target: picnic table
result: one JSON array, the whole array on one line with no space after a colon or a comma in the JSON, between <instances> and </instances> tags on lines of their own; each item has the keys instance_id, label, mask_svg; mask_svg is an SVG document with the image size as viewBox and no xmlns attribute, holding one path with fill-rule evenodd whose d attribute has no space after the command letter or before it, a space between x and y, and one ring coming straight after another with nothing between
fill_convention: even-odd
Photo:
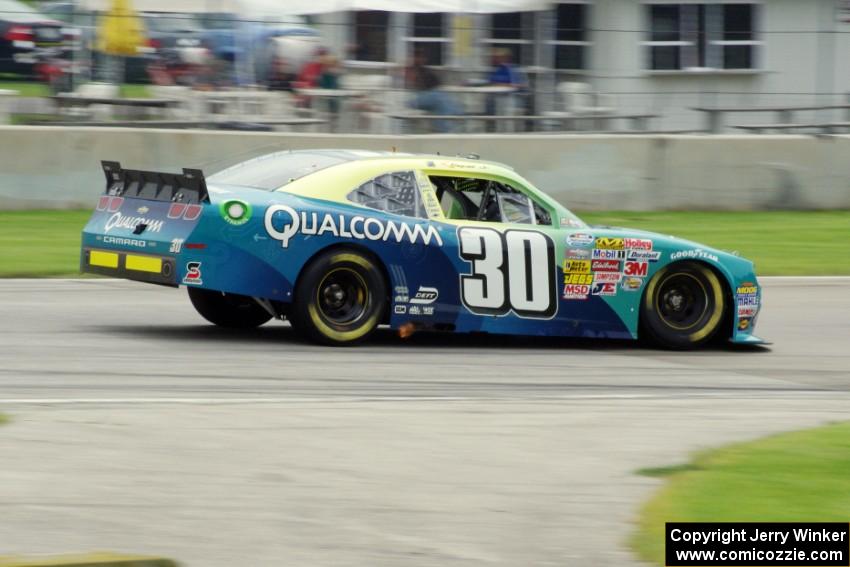
<instances>
[{"instance_id":1,"label":"picnic table","mask_svg":"<svg viewBox=\"0 0 850 567\"><path fill-rule=\"evenodd\" d=\"M332 131L339 131L342 122L341 115L348 115L352 113L341 113L343 104L349 99L362 96L366 93L362 90L346 89L306 88L298 88L294 91L300 95L316 100L321 107L320 111L325 113L329 120Z\"/></svg>"},{"instance_id":2,"label":"picnic table","mask_svg":"<svg viewBox=\"0 0 850 567\"><path fill-rule=\"evenodd\" d=\"M133 98L81 96L67 93L63 93L49 97L61 108L72 106L79 106L102 105L142 108L172 108L180 105L179 101L173 99L157 98Z\"/></svg>"},{"instance_id":3,"label":"picnic table","mask_svg":"<svg viewBox=\"0 0 850 567\"><path fill-rule=\"evenodd\" d=\"M723 130L724 116L725 113L745 113L762 112L775 113L777 118L777 122L783 124L790 124L794 122L793 115L796 112L807 111L830 110L846 110L848 118L850 120L850 104L836 104L834 105L814 105L767 107L710 107L704 106L696 107L692 107L692 110L705 113L706 119L706 126L705 130L710 133L719 133Z\"/></svg>"}]
</instances>

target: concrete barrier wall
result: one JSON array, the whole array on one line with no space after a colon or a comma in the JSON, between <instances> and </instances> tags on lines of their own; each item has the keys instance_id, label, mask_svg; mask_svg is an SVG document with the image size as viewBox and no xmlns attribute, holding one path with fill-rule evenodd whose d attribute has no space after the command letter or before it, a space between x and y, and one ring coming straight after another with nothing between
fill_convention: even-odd
<instances>
[{"instance_id":1,"label":"concrete barrier wall","mask_svg":"<svg viewBox=\"0 0 850 567\"><path fill-rule=\"evenodd\" d=\"M41 127L0 127L0 209L90 207L106 184L99 163L101 159L116 160L130 168L179 171L183 167L200 167L210 174L232 163L275 150L335 147L449 154L473 154L512 165L518 172L573 210L672 210L676 209L745 210L780 208L850 208L850 136L720 136L546 135L388 136L113 129Z\"/></svg>"}]
</instances>

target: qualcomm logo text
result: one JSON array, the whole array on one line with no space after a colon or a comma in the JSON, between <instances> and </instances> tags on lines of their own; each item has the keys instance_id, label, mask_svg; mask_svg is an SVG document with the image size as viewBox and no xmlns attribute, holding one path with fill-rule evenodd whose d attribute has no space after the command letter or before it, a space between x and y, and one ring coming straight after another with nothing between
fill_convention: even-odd
<instances>
[{"instance_id":1,"label":"qualcomm logo text","mask_svg":"<svg viewBox=\"0 0 850 567\"><path fill-rule=\"evenodd\" d=\"M108 219L105 225L105 232L109 232L112 228L124 228L132 230L136 228L138 224L147 224L147 232L160 232L164 222L163 220L155 220L142 217L134 217L122 215L120 212L116 212Z\"/></svg>"},{"instance_id":2,"label":"qualcomm logo text","mask_svg":"<svg viewBox=\"0 0 850 567\"><path fill-rule=\"evenodd\" d=\"M400 243L404 241L415 243L420 240L427 246L433 241L439 246L443 245L442 238L433 226L418 224L414 225L359 216L350 217L339 215L299 212L286 205L272 205L266 210L264 219L265 229L271 237L281 242L282 247L287 248L290 240L295 234L318 235L331 234L336 237L373 240L394 241Z\"/></svg>"}]
</instances>

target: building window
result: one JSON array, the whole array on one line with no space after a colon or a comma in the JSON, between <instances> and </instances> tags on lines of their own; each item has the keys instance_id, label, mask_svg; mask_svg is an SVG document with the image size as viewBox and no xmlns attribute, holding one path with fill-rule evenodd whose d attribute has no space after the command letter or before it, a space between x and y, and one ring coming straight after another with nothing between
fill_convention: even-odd
<instances>
[{"instance_id":1,"label":"building window","mask_svg":"<svg viewBox=\"0 0 850 567\"><path fill-rule=\"evenodd\" d=\"M446 15L441 13L415 13L411 15L410 36L404 39L408 44L408 53L420 52L425 56L427 65L443 65L446 57L446 46L450 44L451 38L447 37L446 24Z\"/></svg>"},{"instance_id":2,"label":"building window","mask_svg":"<svg viewBox=\"0 0 850 567\"><path fill-rule=\"evenodd\" d=\"M577 70L586 69L588 62L587 51L590 45L588 30L589 5L582 3L560 3L555 6L555 39L549 42L554 48L554 65L555 69Z\"/></svg>"},{"instance_id":3,"label":"building window","mask_svg":"<svg viewBox=\"0 0 850 567\"><path fill-rule=\"evenodd\" d=\"M355 59L359 61L375 61L386 62L388 58L388 34L390 13L385 11L358 11L353 13L354 25L354 40L355 46L354 51Z\"/></svg>"},{"instance_id":4,"label":"building window","mask_svg":"<svg viewBox=\"0 0 850 567\"><path fill-rule=\"evenodd\" d=\"M490 19L490 38L482 41L493 49L506 49L511 52L513 62L518 65L533 65L533 47L532 43L533 31L533 13L518 12L491 14Z\"/></svg>"},{"instance_id":5,"label":"building window","mask_svg":"<svg viewBox=\"0 0 850 567\"><path fill-rule=\"evenodd\" d=\"M647 48L647 65L650 70L662 71L698 69L719 69L728 70L757 68L757 48L761 45L756 29L757 5L748 3L690 4L651 4L647 5L649 25L649 40L644 43Z\"/></svg>"}]
</instances>

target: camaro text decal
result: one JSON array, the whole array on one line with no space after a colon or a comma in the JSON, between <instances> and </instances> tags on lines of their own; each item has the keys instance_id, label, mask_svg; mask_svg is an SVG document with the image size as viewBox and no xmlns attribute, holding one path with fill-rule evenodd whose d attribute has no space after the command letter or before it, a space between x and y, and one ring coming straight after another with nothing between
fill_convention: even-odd
<instances>
[{"instance_id":1,"label":"camaro text decal","mask_svg":"<svg viewBox=\"0 0 850 567\"><path fill-rule=\"evenodd\" d=\"M287 248L290 240L295 234L318 235L331 234L336 237L347 238L390 241L415 243L420 240L427 246L433 241L439 246L443 245L441 237L436 229L430 225L401 223L359 216L349 217L339 215L299 212L286 205L272 205L266 210L264 219L265 229L271 237L281 242L282 247Z\"/></svg>"}]
</instances>

